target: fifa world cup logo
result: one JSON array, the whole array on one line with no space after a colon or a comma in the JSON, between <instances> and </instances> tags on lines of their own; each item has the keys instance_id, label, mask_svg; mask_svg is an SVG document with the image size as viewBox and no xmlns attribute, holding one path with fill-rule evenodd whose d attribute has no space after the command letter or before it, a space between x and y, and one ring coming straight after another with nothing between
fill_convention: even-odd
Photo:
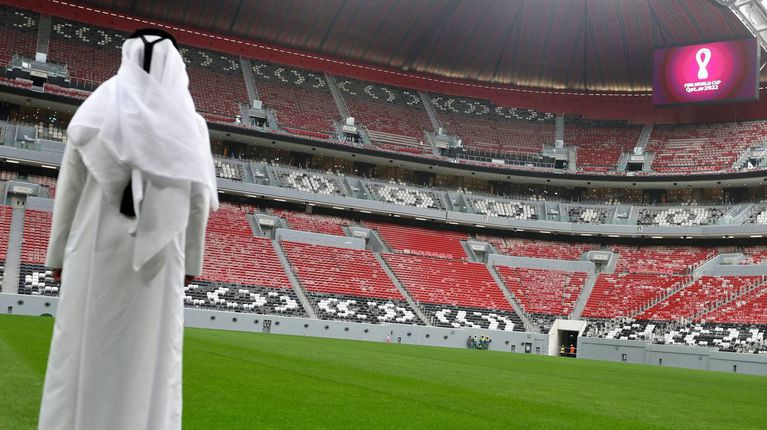
<instances>
[{"instance_id":1,"label":"fifa world cup logo","mask_svg":"<svg viewBox=\"0 0 767 430\"><path fill-rule=\"evenodd\" d=\"M695 56L699 69L697 75L698 80L704 80L708 78L709 74L706 68L711 59L711 51L707 48L702 48L697 51Z\"/></svg>"}]
</instances>

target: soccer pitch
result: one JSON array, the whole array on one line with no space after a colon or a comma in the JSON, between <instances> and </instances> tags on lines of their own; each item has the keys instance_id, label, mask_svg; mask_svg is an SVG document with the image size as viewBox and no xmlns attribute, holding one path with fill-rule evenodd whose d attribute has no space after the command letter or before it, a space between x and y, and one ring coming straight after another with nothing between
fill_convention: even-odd
<instances>
[{"instance_id":1,"label":"soccer pitch","mask_svg":"<svg viewBox=\"0 0 767 430\"><path fill-rule=\"evenodd\" d=\"M767 378L754 376L516 354L239 332L186 329L184 351L184 398L183 423L185 429L380 429L513 428L536 429L686 429L767 428ZM0 429L35 429L53 320L49 318L0 315Z\"/></svg>"}]
</instances>

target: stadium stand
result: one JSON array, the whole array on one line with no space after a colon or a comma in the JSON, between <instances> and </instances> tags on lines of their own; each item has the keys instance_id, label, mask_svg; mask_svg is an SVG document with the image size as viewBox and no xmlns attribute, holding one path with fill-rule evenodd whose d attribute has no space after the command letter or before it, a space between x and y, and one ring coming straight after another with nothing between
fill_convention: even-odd
<instances>
[{"instance_id":1,"label":"stadium stand","mask_svg":"<svg viewBox=\"0 0 767 430\"><path fill-rule=\"evenodd\" d=\"M615 209L609 207L587 206L572 206L567 208L567 217L570 222L582 224L604 224L611 220Z\"/></svg>"},{"instance_id":2,"label":"stadium stand","mask_svg":"<svg viewBox=\"0 0 767 430\"><path fill-rule=\"evenodd\" d=\"M0 292L2 289L2 281L4 277L5 267L5 261L7 257L7 251L10 234L10 227L12 215L12 207L3 205L0 205Z\"/></svg>"},{"instance_id":3,"label":"stadium stand","mask_svg":"<svg viewBox=\"0 0 767 430\"><path fill-rule=\"evenodd\" d=\"M341 118L323 75L303 70L270 63L258 62L254 60L252 66L259 95L265 107L275 110L278 126L287 131L299 134L320 133L314 137L329 138L335 133L334 123Z\"/></svg>"},{"instance_id":4,"label":"stadium stand","mask_svg":"<svg viewBox=\"0 0 767 430\"><path fill-rule=\"evenodd\" d=\"M282 242L283 246L293 269L302 285L309 294L315 308L323 319L341 319L376 323L381 322L418 323L415 315L374 256L371 251L322 246L291 242Z\"/></svg>"},{"instance_id":5,"label":"stadium stand","mask_svg":"<svg viewBox=\"0 0 767 430\"><path fill-rule=\"evenodd\" d=\"M466 254L460 241L468 239L465 234L451 231L441 231L420 227L405 226L371 221L364 221L363 226L376 230L381 237L388 245L393 250L407 254L454 259L466 259Z\"/></svg>"},{"instance_id":6,"label":"stadium stand","mask_svg":"<svg viewBox=\"0 0 767 430\"><path fill-rule=\"evenodd\" d=\"M663 227L685 227L709 225L714 224L721 218L725 211L723 208L709 208L705 207L683 208L643 208L639 210L637 221L637 225L655 225Z\"/></svg>"},{"instance_id":7,"label":"stadium stand","mask_svg":"<svg viewBox=\"0 0 767 430\"><path fill-rule=\"evenodd\" d=\"M615 271L621 273L646 273L670 275L687 273L695 265L713 256L715 251L709 248L683 247L665 247L647 246L635 247L623 245L616 245L611 248L620 255Z\"/></svg>"},{"instance_id":8,"label":"stadium stand","mask_svg":"<svg viewBox=\"0 0 767 430\"><path fill-rule=\"evenodd\" d=\"M370 131L372 143L388 145L387 148L409 152L413 149L419 148L419 142L424 141L424 130L432 130L432 125L419 96L416 92L393 87L350 79L338 79L338 86L348 107L351 116Z\"/></svg>"},{"instance_id":9,"label":"stadium stand","mask_svg":"<svg viewBox=\"0 0 767 430\"><path fill-rule=\"evenodd\" d=\"M468 201L475 213L496 217L502 217L514 219L529 220L534 220L539 219L537 208L529 203L517 201L509 201L485 198L476 198L470 197L466 199Z\"/></svg>"},{"instance_id":10,"label":"stadium stand","mask_svg":"<svg viewBox=\"0 0 767 430\"><path fill-rule=\"evenodd\" d=\"M17 54L30 58L34 57L36 49L36 44L38 21L38 14L33 12L14 8L2 5L0 8L0 66L7 66L12 57Z\"/></svg>"},{"instance_id":11,"label":"stadium stand","mask_svg":"<svg viewBox=\"0 0 767 430\"><path fill-rule=\"evenodd\" d=\"M767 207L759 207L746 219L745 223L750 224L767 224Z\"/></svg>"},{"instance_id":12,"label":"stadium stand","mask_svg":"<svg viewBox=\"0 0 767 430\"><path fill-rule=\"evenodd\" d=\"M385 202L405 206L409 206L426 209L430 209L444 210L444 204L442 198L435 192L425 189L419 189L393 184L386 184L370 182L365 185L371 195L376 196L377 199Z\"/></svg>"},{"instance_id":13,"label":"stadium stand","mask_svg":"<svg viewBox=\"0 0 767 430\"><path fill-rule=\"evenodd\" d=\"M733 164L744 151L762 141L767 133L767 121L752 121L739 123L684 125L656 125L653 129L650 140L647 146L647 152L654 153L652 169L659 173L682 172L690 173L697 172L710 172L732 169Z\"/></svg>"},{"instance_id":14,"label":"stadium stand","mask_svg":"<svg viewBox=\"0 0 767 430\"><path fill-rule=\"evenodd\" d=\"M48 241L50 234L52 216L51 212L27 209L25 213L19 282L19 293L35 295L58 295L60 286L57 282L53 281L51 272L44 267L47 251Z\"/></svg>"},{"instance_id":15,"label":"stadium stand","mask_svg":"<svg viewBox=\"0 0 767 430\"><path fill-rule=\"evenodd\" d=\"M622 154L631 152L636 145L642 130L642 125L631 125L623 121L609 121L587 120L579 118L572 118L565 116L564 142L568 146L573 146L577 148L577 167L584 172L607 172L616 170Z\"/></svg>"},{"instance_id":16,"label":"stadium stand","mask_svg":"<svg viewBox=\"0 0 767 430\"><path fill-rule=\"evenodd\" d=\"M672 275L628 273L619 274L599 274L582 314L586 318L612 318L628 316L650 301L669 292L674 288L685 281L684 276Z\"/></svg>"},{"instance_id":17,"label":"stadium stand","mask_svg":"<svg viewBox=\"0 0 767 430\"><path fill-rule=\"evenodd\" d=\"M496 250L502 254L522 257L543 258L563 260L580 260L582 255L596 248L593 244L558 242L510 238L504 238L492 236L478 235L478 239L492 244Z\"/></svg>"},{"instance_id":18,"label":"stadium stand","mask_svg":"<svg viewBox=\"0 0 767 430\"><path fill-rule=\"evenodd\" d=\"M761 277L720 277L704 276L638 315L634 317L639 320L658 320L673 321L696 316L722 300L727 300L734 295L739 294L745 289L764 281Z\"/></svg>"},{"instance_id":19,"label":"stadium stand","mask_svg":"<svg viewBox=\"0 0 767 430\"><path fill-rule=\"evenodd\" d=\"M316 174L309 172L302 172L290 171L282 169L277 170L277 179L280 185L284 187L306 192L328 195L345 195L343 187L337 178Z\"/></svg>"},{"instance_id":20,"label":"stadium stand","mask_svg":"<svg viewBox=\"0 0 767 430\"><path fill-rule=\"evenodd\" d=\"M91 90L117 73L121 58L121 48L127 34L104 28L54 17L52 18L48 57L49 61L66 65L72 83L86 89Z\"/></svg>"},{"instance_id":21,"label":"stadium stand","mask_svg":"<svg viewBox=\"0 0 767 430\"><path fill-rule=\"evenodd\" d=\"M509 108L495 105L488 101L432 94L431 99L442 125L450 132L458 135L462 140L463 146L468 150L494 152L509 152L521 154L540 154L545 145L554 145L554 116L549 113L543 113L527 109Z\"/></svg>"},{"instance_id":22,"label":"stadium stand","mask_svg":"<svg viewBox=\"0 0 767 430\"><path fill-rule=\"evenodd\" d=\"M767 325L767 285L763 284L761 286L727 303L704 315L700 319L704 321L719 323L750 324L751 325Z\"/></svg>"},{"instance_id":23,"label":"stadium stand","mask_svg":"<svg viewBox=\"0 0 767 430\"><path fill-rule=\"evenodd\" d=\"M741 260L740 264L762 264L767 263L767 247L761 246L754 246L742 249L745 255L745 259Z\"/></svg>"},{"instance_id":24,"label":"stadium stand","mask_svg":"<svg viewBox=\"0 0 767 430\"><path fill-rule=\"evenodd\" d=\"M571 313L586 281L587 273L581 272L569 272L553 270L518 268L512 268L504 266L496 266L496 269L509 289L528 314L542 314L567 316Z\"/></svg>"},{"instance_id":25,"label":"stadium stand","mask_svg":"<svg viewBox=\"0 0 767 430\"><path fill-rule=\"evenodd\" d=\"M238 163L234 163L221 160L214 160L214 164L216 176L222 178L237 181L243 181L245 177L244 169L242 165Z\"/></svg>"},{"instance_id":26,"label":"stadium stand","mask_svg":"<svg viewBox=\"0 0 767 430\"><path fill-rule=\"evenodd\" d=\"M343 218L313 214L309 214L293 211L281 209L273 209L273 214L286 220L292 229L310 232L334 235L345 236L346 234L343 227L350 225L349 220Z\"/></svg>"},{"instance_id":27,"label":"stadium stand","mask_svg":"<svg viewBox=\"0 0 767 430\"><path fill-rule=\"evenodd\" d=\"M226 283L221 283L201 281L197 281L184 287L184 304L188 307L236 312L244 312L264 314L273 314L287 316L304 316L304 312L299 303L294 291L285 289L278 291L263 287L234 285Z\"/></svg>"}]
</instances>

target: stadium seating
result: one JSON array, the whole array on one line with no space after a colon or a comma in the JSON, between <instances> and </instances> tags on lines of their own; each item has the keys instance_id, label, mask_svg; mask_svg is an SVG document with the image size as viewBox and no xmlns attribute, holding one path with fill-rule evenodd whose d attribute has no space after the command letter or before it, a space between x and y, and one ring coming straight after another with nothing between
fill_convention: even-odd
<instances>
[{"instance_id":1,"label":"stadium seating","mask_svg":"<svg viewBox=\"0 0 767 430\"><path fill-rule=\"evenodd\" d=\"M586 318L613 318L630 315L651 300L669 292L671 289L685 281L684 276L655 274L640 274L629 273L625 274L599 274L582 314Z\"/></svg>"},{"instance_id":2,"label":"stadium seating","mask_svg":"<svg viewBox=\"0 0 767 430\"><path fill-rule=\"evenodd\" d=\"M732 301L702 316L701 320L710 322L761 325L767 325L767 285L762 284L761 287L756 288Z\"/></svg>"},{"instance_id":3,"label":"stadium seating","mask_svg":"<svg viewBox=\"0 0 767 430\"><path fill-rule=\"evenodd\" d=\"M523 239L508 238L480 235L477 239L491 243L497 251L503 254L522 257L543 258L565 260L579 260L584 253L595 249L595 245L580 243L573 243Z\"/></svg>"},{"instance_id":4,"label":"stadium seating","mask_svg":"<svg viewBox=\"0 0 767 430\"><path fill-rule=\"evenodd\" d=\"M751 247L748 247L743 250L745 257L739 264L762 264L767 263L767 247L761 246L755 246Z\"/></svg>"},{"instance_id":5,"label":"stadium seating","mask_svg":"<svg viewBox=\"0 0 767 430\"><path fill-rule=\"evenodd\" d=\"M495 266L506 285L527 313L534 314L567 315L571 313L585 283L588 274L581 272L569 272L553 270L518 268L512 268L504 266Z\"/></svg>"},{"instance_id":6,"label":"stadium seating","mask_svg":"<svg viewBox=\"0 0 767 430\"><path fill-rule=\"evenodd\" d=\"M463 147L468 150L500 153L507 152L519 154L540 154L545 145L554 145L554 116L549 113L543 113L532 110L502 107L494 105L488 101L431 94L431 98L441 124L452 134L457 134L462 140Z\"/></svg>"},{"instance_id":7,"label":"stadium seating","mask_svg":"<svg viewBox=\"0 0 767 430\"><path fill-rule=\"evenodd\" d=\"M364 221L363 226L376 230L384 241L388 244L391 249L402 253L441 258L458 259L466 259L466 254L460 241L468 238L465 234L451 231L441 231L420 227L405 226L371 221Z\"/></svg>"},{"instance_id":8,"label":"stadium seating","mask_svg":"<svg viewBox=\"0 0 767 430\"><path fill-rule=\"evenodd\" d=\"M36 50L36 45L38 21L38 14L30 11L17 9L6 6L0 6L0 66L5 67L13 56L17 54L24 56L28 58L33 58Z\"/></svg>"},{"instance_id":9,"label":"stadium seating","mask_svg":"<svg viewBox=\"0 0 767 430\"><path fill-rule=\"evenodd\" d=\"M10 206L0 205L0 264L6 260L7 250L10 233L10 228L13 208Z\"/></svg>"},{"instance_id":10,"label":"stadium seating","mask_svg":"<svg viewBox=\"0 0 767 430\"><path fill-rule=\"evenodd\" d=\"M292 242L281 242L286 254L300 282L307 291L337 295L384 299L405 300L399 292L370 251L331 247Z\"/></svg>"},{"instance_id":11,"label":"stadium seating","mask_svg":"<svg viewBox=\"0 0 767 430\"><path fill-rule=\"evenodd\" d=\"M281 170L277 170L277 179L280 184L280 186L306 192L327 195L345 195L343 187L337 179L329 176L320 175L309 172L300 172Z\"/></svg>"},{"instance_id":12,"label":"stadium seating","mask_svg":"<svg viewBox=\"0 0 767 430\"><path fill-rule=\"evenodd\" d=\"M767 207L761 207L756 210L746 219L745 223L750 224L767 224Z\"/></svg>"},{"instance_id":13,"label":"stadium seating","mask_svg":"<svg viewBox=\"0 0 767 430\"><path fill-rule=\"evenodd\" d=\"M309 297L316 305L316 310L321 319L343 320L353 322L382 323L417 324L421 324L405 302L391 299L375 299L367 297L363 298L352 296L327 295L316 293L309 293Z\"/></svg>"},{"instance_id":14,"label":"stadium seating","mask_svg":"<svg viewBox=\"0 0 767 430\"><path fill-rule=\"evenodd\" d=\"M279 291L263 287L234 285L223 283L196 281L184 287L184 302L187 307L238 312L281 315L286 316L305 316L303 309L299 303L294 291L285 289Z\"/></svg>"},{"instance_id":15,"label":"stadium seating","mask_svg":"<svg viewBox=\"0 0 767 430\"><path fill-rule=\"evenodd\" d=\"M105 81L116 74L121 60L121 46L127 34L108 29L55 17L52 18L50 40L48 48L48 61L67 65L70 79L75 83L82 82L88 90L93 90L100 83Z\"/></svg>"},{"instance_id":16,"label":"stadium seating","mask_svg":"<svg viewBox=\"0 0 767 430\"><path fill-rule=\"evenodd\" d=\"M466 198L475 213L496 217L502 217L514 219L529 220L534 220L539 219L536 206L524 202L516 201L500 200L484 198Z\"/></svg>"},{"instance_id":17,"label":"stadium seating","mask_svg":"<svg viewBox=\"0 0 767 430\"><path fill-rule=\"evenodd\" d=\"M714 256L715 250L708 248L686 247L664 247L648 246L636 247L621 245L614 245L612 250L620 255L615 271L619 273L634 273L675 274L683 274L689 272L692 266Z\"/></svg>"},{"instance_id":18,"label":"stadium seating","mask_svg":"<svg viewBox=\"0 0 767 430\"><path fill-rule=\"evenodd\" d=\"M573 146L577 148L577 167L584 172L601 172L616 171L621 154L631 152L636 145L642 130L642 125L631 125L618 121L575 120L566 118L564 134L564 141L567 146Z\"/></svg>"},{"instance_id":19,"label":"stadium seating","mask_svg":"<svg viewBox=\"0 0 767 430\"><path fill-rule=\"evenodd\" d=\"M216 212L211 213L206 234L206 253L202 274L198 277L201 280L245 286L257 286L281 289L290 289L291 285L274 250L270 240L265 238L253 237L252 231L246 219L246 211L237 207L223 206Z\"/></svg>"},{"instance_id":20,"label":"stadium seating","mask_svg":"<svg viewBox=\"0 0 767 430\"><path fill-rule=\"evenodd\" d=\"M394 184L372 183L366 183L366 187L373 196L382 201L389 203L426 209L431 209L444 210L444 204L441 197L431 190L412 188Z\"/></svg>"},{"instance_id":21,"label":"stadium seating","mask_svg":"<svg viewBox=\"0 0 767 430\"><path fill-rule=\"evenodd\" d=\"M290 228L297 230L311 232L341 236L346 236L343 226L351 225L349 220L338 217L327 216L314 214L310 214L280 209L273 210L274 215L284 218L288 223Z\"/></svg>"},{"instance_id":22,"label":"stadium seating","mask_svg":"<svg viewBox=\"0 0 767 430\"><path fill-rule=\"evenodd\" d=\"M615 209L595 206L572 206L567 208L567 217L570 222L581 224L604 224L611 220Z\"/></svg>"},{"instance_id":23,"label":"stadium seating","mask_svg":"<svg viewBox=\"0 0 767 430\"><path fill-rule=\"evenodd\" d=\"M720 208L709 208L705 207L687 208L676 207L678 208L643 208L639 210L637 221L637 225L654 225L664 227L688 227L715 224L720 217L724 214L724 209Z\"/></svg>"},{"instance_id":24,"label":"stadium seating","mask_svg":"<svg viewBox=\"0 0 767 430\"><path fill-rule=\"evenodd\" d=\"M735 294L739 293L746 288L762 281L760 277L720 277L704 276L662 301L654 305L634 318L641 320L660 320L673 321L685 318L691 318L704 311L719 302L728 299Z\"/></svg>"},{"instance_id":25,"label":"stadium seating","mask_svg":"<svg viewBox=\"0 0 767 430\"><path fill-rule=\"evenodd\" d=\"M744 151L762 141L767 132L767 121L753 121L752 122L717 124L679 125L656 125L653 130L647 146L647 151L654 154L652 169L657 172L664 173L680 173L711 172L731 169L733 164Z\"/></svg>"},{"instance_id":26,"label":"stadium seating","mask_svg":"<svg viewBox=\"0 0 767 430\"><path fill-rule=\"evenodd\" d=\"M25 210L24 230L21 259L22 263L26 263L42 265L45 263L46 256L51 227L52 216L51 212L35 210Z\"/></svg>"},{"instance_id":27,"label":"stadium seating","mask_svg":"<svg viewBox=\"0 0 767 430\"><path fill-rule=\"evenodd\" d=\"M44 268L40 265L32 265L22 263L20 267L20 278L18 294L53 296L58 296L60 292L61 287L59 283L53 280L52 271Z\"/></svg>"},{"instance_id":28,"label":"stadium seating","mask_svg":"<svg viewBox=\"0 0 767 430\"><path fill-rule=\"evenodd\" d=\"M241 164L229 162L221 160L214 160L214 164L215 168L216 176L221 178L226 179L237 181L243 181L245 178L244 168Z\"/></svg>"},{"instance_id":29,"label":"stadium seating","mask_svg":"<svg viewBox=\"0 0 767 430\"><path fill-rule=\"evenodd\" d=\"M321 134L317 137L327 138L335 133L334 122L340 120L340 115L323 75L299 69L269 63L253 61L253 70L259 95L265 107L275 110L278 125L285 130L298 132L302 131L317 132Z\"/></svg>"},{"instance_id":30,"label":"stadium seating","mask_svg":"<svg viewBox=\"0 0 767 430\"><path fill-rule=\"evenodd\" d=\"M338 86L349 110L350 115L369 130L375 132L371 138L375 144L379 142L372 137L379 136L389 141L396 141L396 136L412 137L416 142L424 140L424 131L433 129L430 121L417 92L378 84L364 82L351 79L338 79ZM378 133L387 133L383 135Z\"/></svg>"}]
</instances>

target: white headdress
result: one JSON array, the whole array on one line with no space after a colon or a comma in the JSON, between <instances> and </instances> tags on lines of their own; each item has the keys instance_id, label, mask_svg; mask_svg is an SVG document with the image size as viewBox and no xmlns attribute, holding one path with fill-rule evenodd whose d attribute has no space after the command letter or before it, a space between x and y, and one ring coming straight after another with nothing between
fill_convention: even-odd
<instances>
[{"instance_id":1,"label":"white headdress","mask_svg":"<svg viewBox=\"0 0 767 430\"><path fill-rule=\"evenodd\" d=\"M134 270L138 270L180 232L185 231L189 214L191 183L200 183L210 190L210 204L213 211L218 208L216 180L207 127L202 117L196 113L188 87L188 78L182 58L170 39L154 36L126 39L122 49L122 62L117 75L104 82L79 108L68 127L69 142L81 153L84 163L99 183L110 201L120 202L127 184L131 183L132 198L136 217L129 231L137 236L132 261ZM143 69L146 50L151 53L151 61L147 64L149 73Z\"/></svg>"}]
</instances>

